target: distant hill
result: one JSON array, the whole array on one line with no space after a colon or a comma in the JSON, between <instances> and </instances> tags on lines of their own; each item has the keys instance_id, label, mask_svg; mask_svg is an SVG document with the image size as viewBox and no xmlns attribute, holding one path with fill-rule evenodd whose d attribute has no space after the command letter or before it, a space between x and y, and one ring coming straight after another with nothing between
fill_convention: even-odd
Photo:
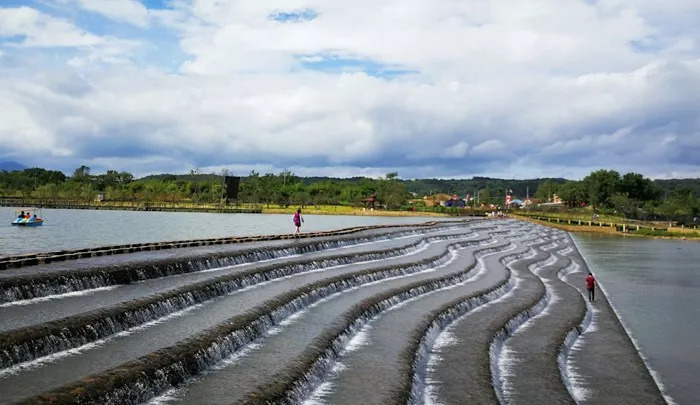
<instances>
[{"instance_id":1,"label":"distant hill","mask_svg":"<svg viewBox=\"0 0 700 405\"><path fill-rule=\"evenodd\" d=\"M499 195L505 195L506 190L512 190L514 195L523 199L528 194L533 197L540 184L547 180L557 183L563 183L568 180L561 178L543 178L519 180L511 179L503 179L484 177L474 177L470 179L417 179L404 181L408 191L421 195L425 195L439 193L457 194L461 197L468 193L473 196L475 192L484 189L488 189L492 193L496 193Z\"/></svg>"},{"instance_id":2,"label":"distant hill","mask_svg":"<svg viewBox=\"0 0 700 405\"><path fill-rule=\"evenodd\" d=\"M13 161L0 161L0 170L11 171L16 171L23 170L27 167L20 163Z\"/></svg>"},{"instance_id":3,"label":"distant hill","mask_svg":"<svg viewBox=\"0 0 700 405\"><path fill-rule=\"evenodd\" d=\"M700 178L686 178L684 179L658 179L653 181L664 191L668 193L669 195L678 189L683 188L688 188L694 191L695 195L700 196Z\"/></svg>"},{"instance_id":4,"label":"distant hill","mask_svg":"<svg viewBox=\"0 0 700 405\"><path fill-rule=\"evenodd\" d=\"M505 190L512 190L514 195L523 198L528 194L533 197L540 184L547 180L562 184L568 180L561 178L543 178L519 180L511 179L503 179L484 177L474 177L470 179L424 179L400 180L406 187L408 191L420 195L428 195L438 193L458 194L461 197L468 193L472 195L477 191L487 188L494 193L501 193L505 194ZM321 181L331 181L339 183L350 182L354 182L364 179L361 177L345 178L323 177L301 177L300 179L306 186Z\"/></svg>"},{"instance_id":5,"label":"distant hill","mask_svg":"<svg viewBox=\"0 0 700 405\"><path fill-rule=\"evenodd\" d=\"M190 182L195 181L204 182L202 181L219 182L222 180L222 176L215 174L165 174L161 174L149 175L136 180L143 181L157 180L164 181L173 181L177 180L190 181Z\"/></svg>"}]
</instances>

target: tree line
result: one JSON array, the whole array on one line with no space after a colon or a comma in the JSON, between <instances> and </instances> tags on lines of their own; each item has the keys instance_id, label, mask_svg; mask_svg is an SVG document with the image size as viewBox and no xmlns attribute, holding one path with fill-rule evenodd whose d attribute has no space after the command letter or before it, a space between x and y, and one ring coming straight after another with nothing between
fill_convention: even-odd
<instances>
[{"instance_id":1,"label":"tree line","mask_svg":"<svg viewBox=\"0 0 700 405\"><path fill-rule=\"evenodd\" d=\"M529 195L546 202L555 194L566 202L569 207L589 207L596 210L611 211L630 218L647 218L655 216L699 216L700 179L651 180L637 173L620 174L613 170L596 170L580 181L570 181L560 178L513 180L476 177L469 179L422 179L400 180L397 173L390 173L378 179L364 178L299 177L289 171L262 174L254 171L241 178L238 203L293 205L325 204L361 206L370 195L375 195L379 205L392 209L405 208L409 200L437 193L457 194L461 199L470 194L472 205L503 206L506 194L522 199ZM19 171L0 171L0 196L9 197L92 201L101 193L107 200L124 201L169 202L193 202L212 203L222 201L222 177L226 172L205 174L196 169L185 175L162 174L137 179L130 173L111 170L101 174L92 174L90 167L81 166L68 176L60 171L37 168L30 168Z\"/></svg>"},{"instance_id":2,"label":"tree line","mask_svg":"<svg viewBox=\"0 0 700 405\"><path fill-rule=\"evenodd\" d=\"M700 182L698 179L691 179L667 181L653 181L640 174L631 172L621 175L617 171L600 169L591 173L580 181L567 181L563 183L547 180L538 187L535 197L543 201L551 201L554 194L565 202L569 208L587 207L604 212L612 213L632 219L659 219L672 218L681 220L685 222L695 222L700 212L700 198L695 190ZM663 185L672 185L672 188L664 188Z\"/></svg>"},{"instance_id":3,"label":"tree line","mask_svg":"<svg viewBox=\"0 0 700 405\"><path fill-rule=\"evenodd\" d=\"M93 175L89 166L80 166L70 177L59 171L34 168L17 171L0 171L0 196L52 200L77 200L92 201L101 193L106 200L119 201L171 202L189 202L216 203L221 201L225 171L219 174L205 174L198 170L192 170L189 175L158 175L137 179L130 173L110 170L103 174ZM345 205L363 206L363 200L374 194L380 205L389 209L398 209L405 205L410 196L404 183L398 179L398 173L390 173L378 179L358 178L351 181L340 182L329 179L323 179L310 183L288 171L262 174L252 171L249 175L241 178L237 203L296 205L302 206L316 204Z\"/></svg>"}]
</instances>

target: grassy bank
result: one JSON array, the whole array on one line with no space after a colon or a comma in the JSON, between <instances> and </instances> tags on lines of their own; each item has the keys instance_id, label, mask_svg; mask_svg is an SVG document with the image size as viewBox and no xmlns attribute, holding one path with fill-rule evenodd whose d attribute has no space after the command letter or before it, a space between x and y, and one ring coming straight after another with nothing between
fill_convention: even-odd
<instances>
[{"instance_id":1,"label":"grassy bank","mask_svg":"<svg viewBox=\"0 0 700 405\"><path fill-rule=\"evenodd\" d=\"M595 233L619 236L631 236L664 239L693 240L700 241L700 231L680 228L658 229L653 230L648 228L642 228L639 230L630 230L626 232L619 231L617 227L601 226L576 225L564 223L555 223L547 221L543 221L523 216L513 215L513 217L530 222L571 232L580 232ZM572 218L559 217L563 220L574 219Z\"/></svg>"},{"instance_id":2,"label":"grassy bank","mask_svg":"<svg viewBox=\"0 0 700 405\"><path fill-rule=\"evenodd\" d=\"M299 207L295 205L285 206L273 204L268 205L254 204L223 205L211 203L124 201L109 201L99 202L95 201L65 200L54 201L50 200L28 199L0 199L0 206L23 208L33 207L44 208L69 209L118 210L149 211L194 212L236 213L293 214ZM371 210L358 207L335 205L310 205L302 208L303 214L316 215L335 215L413 217L445 217L456 214L452 212L440 212L395 210Z\"/></svg>"},{"instance_id":3,"label":"grassy bank","mask_svg":"<svg viewBox=\"0 0 700 405\"><path fill-rule=\"evenodd\" d=\"M307 206L302 208L302 215L341 215L364 216L421 217L431 216L438 217L445 217L450 215L444 213L407 211L375 210L369 210L357 207L326 205L317 205L315 206ZM300 207L294 206L285 207L272 205L268 207L263 207L262 212L265 214L293 214Z\"/></svg>"}]
</instances>

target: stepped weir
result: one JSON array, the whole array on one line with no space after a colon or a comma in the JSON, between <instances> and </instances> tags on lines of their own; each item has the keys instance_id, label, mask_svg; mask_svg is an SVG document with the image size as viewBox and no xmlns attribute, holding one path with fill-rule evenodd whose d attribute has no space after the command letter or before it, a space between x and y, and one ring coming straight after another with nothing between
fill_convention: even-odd
<instances>
[{"instance_id":1,"label":"stepped weir","mask_svg":"<svg viewBox=\"0 0 700 405\"><path fill-rule=\"evenodd\" d=\"M363 227L291 239L286 235L212 243L192 241L157 249L137 249L108 255L59 252L38 259L10 258L0 272L0 402L26 404L138 404L142 403L251 404L381 404L568 403L663 404L665 399L602 292L590 303L584 299L587 264L566 232L513 219L475 219L390 227Z\"/></svg>"}]
</instances>

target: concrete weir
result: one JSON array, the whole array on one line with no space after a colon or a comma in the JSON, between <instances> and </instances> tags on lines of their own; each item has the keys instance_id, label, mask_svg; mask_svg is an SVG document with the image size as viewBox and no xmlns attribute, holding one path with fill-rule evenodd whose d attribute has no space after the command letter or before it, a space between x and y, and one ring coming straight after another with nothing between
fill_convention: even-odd
<instances>
[{"instance_id":1,"label":"concrete weir","mask_svg":"<svg viewBox=\"0 0 700 405\"><path fill-rule=\"evenodd\" d=\"M289 239L289 235L153 244L129 248L109 247L83 252L54 252L35 257L8 258L0 267L0 403L100 404L179 403L234 404L357 404L588 403L664 403L663 396L601 291L593 304L583 300L583 277L588 268L569 235L559 230L513 219L475 219L390 227L362 227Z\"/></svg>"}]
</instances>

